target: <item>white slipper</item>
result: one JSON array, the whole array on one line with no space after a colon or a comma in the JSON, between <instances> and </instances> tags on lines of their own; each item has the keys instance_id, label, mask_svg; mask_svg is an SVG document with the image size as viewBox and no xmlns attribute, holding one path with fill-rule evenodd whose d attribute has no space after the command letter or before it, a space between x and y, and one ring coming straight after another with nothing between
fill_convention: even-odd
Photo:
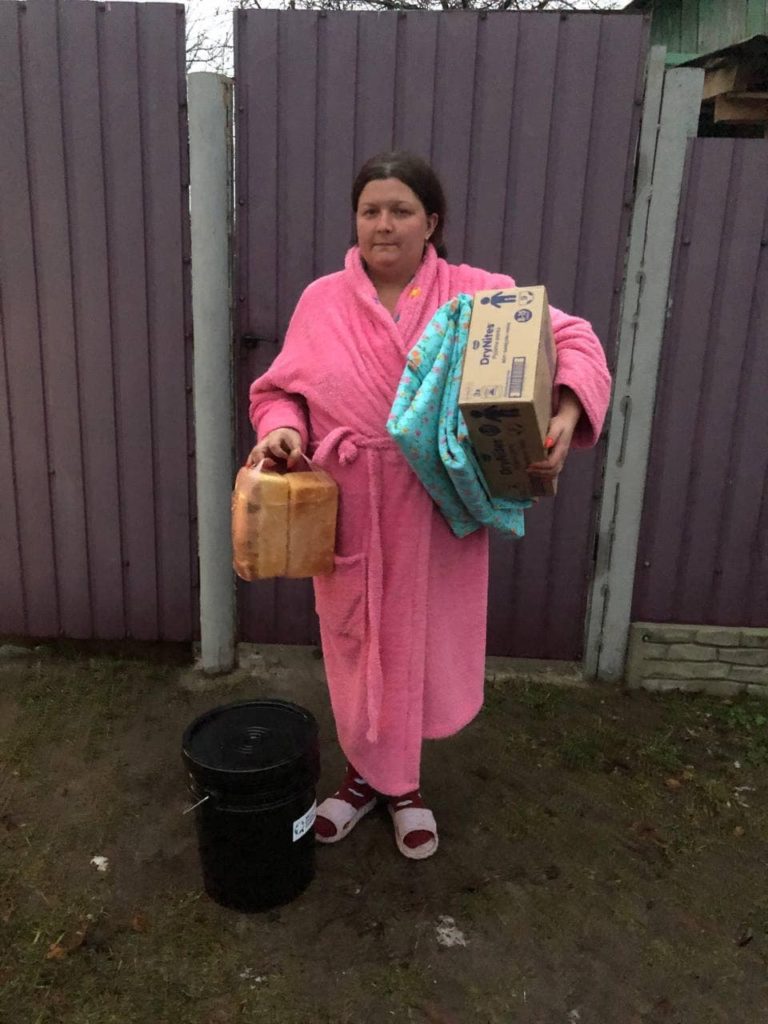
<instances>
[{"instance_id":1,"label":"white slipper","mask_svg":"<svg viewBox=\"0 0 768 1024\"><path fill-rule=\"evenodd\" d=\"M388 809L393 821L397 848L407 859L425 859L433 855L438 847L437 825L434 816L429 809L421 807L409 807L397 808L393 803L388 803ZM432 833L433 839L414 848L407 846L403 841L406 836L414 831L427 831Z\"/></svg>"},{"instance_id":2,"label":"white slipper","mask_svg":"<svg viewBox=\"0 0 768 1024\"><path fill-rule=\"evenodd\" d=\"M329 820L336 827L336 833L329 837L324 837L315 832L315 838L317 842L328 844L337 842L349 834L356 824L377 805L378 800L375 796L369 801L358 808L344 800L332 796L324 800L317 808L316 816Z\"/></svg>"}]
</instances>

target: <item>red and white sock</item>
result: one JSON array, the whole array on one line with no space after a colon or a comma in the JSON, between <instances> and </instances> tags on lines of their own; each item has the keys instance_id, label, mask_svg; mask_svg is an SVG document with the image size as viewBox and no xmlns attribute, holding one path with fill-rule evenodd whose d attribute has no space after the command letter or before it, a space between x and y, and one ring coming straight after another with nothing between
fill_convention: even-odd
<instances>
[{"instance_id":1,"label":"red and white sock","mask_svg":"<svg viewBox=\"0 0 768 1024\"><path fill-rule=\"evenodd\" d=\"M348 762L344 778L341 786L331 795L336 799L341 800L351 805L354 809L359 809L377 797L377 793L349 762ZM318 814L315 820L314 830L321 838L330 838L334 836L337 830L336 825L328 819Z\"/></svg>"},{"instance_id":2,"label":"red and white sock","mask_svg":"<svg viewBox=\"0 0 768 1024\"><path fill-rule=\"evenodd\" d=\"M409 808L417 808L426 809L419 789L400 796L387 798L388 803L395 812ZM435 840L432 832L425 830L415 830L408 833L403 837L402 842L412 850Z\"/></svg>"}]
</instances>

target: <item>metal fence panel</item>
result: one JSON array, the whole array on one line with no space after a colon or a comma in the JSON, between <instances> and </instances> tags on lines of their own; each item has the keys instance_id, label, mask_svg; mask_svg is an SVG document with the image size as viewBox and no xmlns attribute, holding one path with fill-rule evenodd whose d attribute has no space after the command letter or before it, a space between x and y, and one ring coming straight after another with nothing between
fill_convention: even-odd
<instances>
[{"instance_id":1,"label":"metal fence panel","mask_svg":"<svg viewBox=\"0 0 768 1024\"><path fill-rule=\"evenodd\" d=\"M664 342L638 558L633 614L635 620L722 625L765 626L768 621L768 426L768 320L765 313L768 290L768 140L695 139L690 149L683 211L680 220L671 293L671 311Z\"/></svg>"},{"instance_id":2,"label":"metal fence panel","mask_svg":"<svg viewBox=\"0 0 768 1024\"><path fill-rule=\"evenodd\" d=\"M189 640L193 634L194 589L190 451L188 233L183 9L181 5L39 0L21 4L2 1L0 10L0 329L2 333L0 440L0 569L4 582L0 599L0 633L47 636Z\"/></svg>"}]
</instances>

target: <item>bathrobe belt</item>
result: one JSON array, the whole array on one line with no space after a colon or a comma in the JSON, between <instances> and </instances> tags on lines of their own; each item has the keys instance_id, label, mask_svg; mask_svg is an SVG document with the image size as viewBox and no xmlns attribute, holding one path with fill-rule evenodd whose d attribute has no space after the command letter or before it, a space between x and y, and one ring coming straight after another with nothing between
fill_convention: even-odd
<instances>
[{"instance_id":1,"label":"bathrobe belt","mask_svg":"<svg viewBox=\"0 0 768 1024\"><path fill-rule=\"evenodd\" d=\"M388 435L368 436L357 433L350 427L340 427L330 432L315 448L313 459L319 466L324 467L334 451L341 465L351 465L362 452L367 465L370 534L367 555L365 561L366 585L365 589L367 634L364 652L367 699L368 730L366 736L369 742L375 743L378 737L383 688L383 675L381 663L381 624L383 600L383 555L381 531L382 475L381 455L385 451L400 451L397 445Z\"/></svg>"}]
</instances>

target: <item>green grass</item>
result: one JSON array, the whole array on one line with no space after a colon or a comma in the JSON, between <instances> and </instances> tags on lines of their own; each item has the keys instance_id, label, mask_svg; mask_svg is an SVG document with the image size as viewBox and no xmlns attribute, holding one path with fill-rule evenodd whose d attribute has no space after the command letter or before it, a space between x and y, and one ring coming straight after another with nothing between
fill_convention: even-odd
<instances>
[{"instance_id":1,"label":"green grass","mask_svg":"<svg viewBox=\"0 0 768 1024\"><path fill-rule=\"evenodd\" d=\"M564 736L558 747L560 761L565 768L576 771L598 771L603 770L606 760L606 751L604 739L599 733L576 734Z\"/></svg>"},{"instance_id":2,"label":"green grass","mask_svg":"<svg viewBox=\"0 0 768 1024\"><path fill-rule=\"evenodd\" d=\"M514 702L517 706L538 717L545 718L551 718L559 714L567 705L574 692L561 687L548 686L544 684L526 682L514 686L512 694ZM508 693L510 688L507 683L506 690Z\"/></svg>"},{"instance_id":3,"label":"green grass","mask_svg":"<svg viewBox=\"0 0 768 1024\"><path fill-rule=\"evenodd\" d=\"M640 765L652 769L658 769L665 772L672 773L680 771L686 763L680 744L674 740L674 730L665 728L662 732L657 732L638 744L635 750L635 755Z\"/></svg>"},{"instance_id":4,"label":"green grass","mask_svg":"<svg viewBox=\"0 0 768 1024\"><path fill-rule=\"evenodd\" d=\"M718 725L737 750L737 754L753 767L762 767L768 765L768 703L757 698L746 697L716 706L710 712L712 721Z\"/></svg>"}]
</instances>

